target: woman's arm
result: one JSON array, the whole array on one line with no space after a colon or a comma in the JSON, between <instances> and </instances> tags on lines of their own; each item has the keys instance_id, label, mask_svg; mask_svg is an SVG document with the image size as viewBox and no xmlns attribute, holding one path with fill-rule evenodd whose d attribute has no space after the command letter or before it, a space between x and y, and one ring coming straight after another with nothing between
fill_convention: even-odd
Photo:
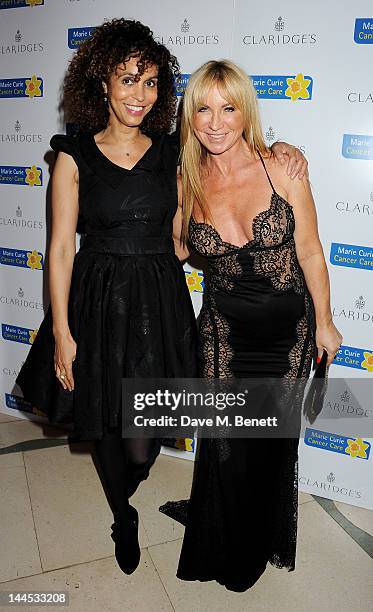
<instances>
[{"instance_id":1,"label":"woman's arm","mask_svg":"<svg viewBox=\"0 0 373 612\"><path fill-rule=\"evenodd\" d=\"M330 302L330 290L329 277L321 243L318 234L316 210L308 178L304 177L302 181L288 181L287 188L289 202L292 204L295 218L295 231L294 235L297 257L304 274L306 282L314 304L316 317L316 342L320 358L324 348L328 353L328 365L332 362L343 340L341 335L333 323Z\"/></svg>"},{"instance_id":2,"label":"woman's arm","mask_svg":"<svg viewBox=\"0 0 373 612\"><path fill-rule=\"evenodd\" d=\"M182 261L188 258L190 253L186 245L182 244L181 239L180 241L182 226L182 186L181 177L179 173L177 178L178 200L178 208L173 220L173 237L175 249L176 256Z\"/></svg>"},{"instance_id":3,"label":"woman's arm","mask_svg":"<svg viewBox=\"0 0 373 612\"><path fill-rule=\"evenodd\" d=\"M55 367L57 376L65 389L73 390L74 384L72 373L72 362L75 358L76 346L75 342L71 335L68 320L68 304L73 263L76 250L75 245L78 214L78 170L74 160L70 155L60 152L57 158L52 177L52 224L51 241L49 251L49 282L53 323L53 332L55 339ZM65 379L60 379L61 373L65 375Z\"/></svg>"}]
</instances>

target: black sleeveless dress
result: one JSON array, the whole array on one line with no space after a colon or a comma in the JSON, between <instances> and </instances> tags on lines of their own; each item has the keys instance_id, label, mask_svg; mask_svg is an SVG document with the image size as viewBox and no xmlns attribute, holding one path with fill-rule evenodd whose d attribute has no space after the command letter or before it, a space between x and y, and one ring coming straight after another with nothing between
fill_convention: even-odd
<instances>
[{"instance_id":1,"label":"black sleeveless dress","mask_svg":"<svg viewBox=\"0 0 373 612\"><path fill-rule=\"evenodd\" d=\"M155 137L150 147L131 171L119 167L102 154L91 135L72 137L57 135L51 139L51 147L56 151L62 151L74 157L79 173L79 213L78 226L85 235L74 260L68 309L70 331L77 344L76 360L72 363L75 387L73 392L64 389L56 378L54 367L54 339L52 331L52 314L50 306L16 380L26 399L47 414L50 423L73 423L75 438L83 440L101 439L105 426L117 426L121 404L121 377L196 377L196 326L194 313L182 266L175 254L172 237L172 221L177 208L176 174L178 153L177 138L167 135Z\"/></svg>"},{"instance_id":2,"label":"black sleeveless dress","mask_svg":"<svg viewBox=\"0 0 373 612\"><path fill-rule=\"evenodd\" d=\"M206 286L200 320L200 373L203 377L230 378L268 377L294 381L309 375L314 349L314 315L313 304L296 256L294 237L295 221L291 205L277 194L267 173L273 192L269 207L252 220L253 238L240 248L223 240L213 227L204 223L190 222L190 242L195 251L208 260L208 270L205 279ZM200 439L190 502L169 502L162 507L161 511L187 524L177 574L180 579L205 581L214 580L234 591L244 591L252 586L264 571L267 563L293 571L295 564L297 521L297 482L298 438L224 439Z\"/></svg>"}]
</instances>

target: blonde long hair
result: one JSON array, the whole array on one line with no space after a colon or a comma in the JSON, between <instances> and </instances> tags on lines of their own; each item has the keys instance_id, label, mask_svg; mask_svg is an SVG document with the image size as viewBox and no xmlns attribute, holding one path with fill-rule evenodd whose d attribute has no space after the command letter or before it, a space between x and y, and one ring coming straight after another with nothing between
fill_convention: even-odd
<instances>
[{"instance_id":1,"label":"blonde long hair","mask_svg":"<svg viewBox=\"0 0 373 612\"><path fill-rule=\"evenodd\" d=\"M194 118L198 108L203 105L210 90L214 85L218 85L220 94L230 104L241 111L244 123L243 136L248 145L250 152L255 155L259 151L262 155L267 156L269 152L263 137L256 94L252 81L240 67L228 60L208 61L194 72L188 83L183 100L183 108L181 122L181 164L183 199L183 217L181 239L184 244L187 240L190 219L193 209L194 203L197 202L203 214L204 220L211 222L211 216L202 188L201 172L206 162L207 152L194 133Z\"/></svg>"}]
</instances>

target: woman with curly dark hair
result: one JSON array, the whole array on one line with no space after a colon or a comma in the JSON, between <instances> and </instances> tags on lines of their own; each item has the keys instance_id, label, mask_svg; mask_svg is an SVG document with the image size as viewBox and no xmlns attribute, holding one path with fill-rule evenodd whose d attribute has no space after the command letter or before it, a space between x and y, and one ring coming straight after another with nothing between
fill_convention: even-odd
<instances>
[{"instance_id":1,"label":"woman with curly dark hair","mask_svg":"<svg viewBox=\"0 0 373 612\"><path fill-rule=\"evenodd\" d=\"M149 28L136 21L115 19L96 28L91 38L83 43L71 61L65 81L66 114L69 120L79 125L78 137L55 135L51 141L52 148L59 152L52 177L52 232L49 255L50 306L17 379L26 399L46 413L51 423L73 422L75 439L94 440L96 464L114 515L113 534L116 557L121 568L127 574L133 573L139 562L138 513L128 500L147 475L160 450L160 439L123 439L121 432L121 381L123 377L136 378L192 377L196 375L196 331L194 315L181 263L175 255L173 232L180 235L181 211L177 198L177 139L169 135L176 109L174 80L178 73L177 61L164 46L155 41ZM85 236L79 251L75 254L75 240L77 225Z\"/></svg>"}]
</instances>

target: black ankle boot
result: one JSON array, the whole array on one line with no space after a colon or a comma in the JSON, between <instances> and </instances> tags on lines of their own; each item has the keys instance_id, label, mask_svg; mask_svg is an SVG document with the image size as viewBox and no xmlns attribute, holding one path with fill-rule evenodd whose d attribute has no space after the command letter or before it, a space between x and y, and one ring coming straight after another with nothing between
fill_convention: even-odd
<instances>
[{"instance_id":1,"label":"black ankle boot","mask_svg":"<svg viewBox=\"0 0 373 612\"><path fill-rule=\"evenodd\" d=\"M129 575L133 573L138 566L140 559L140 549L138 539L138 514L135 508L132 507L128 517L126 517L122 520L114 522L112 526L112 532L111 536L115 544L115 556L119 566L123 572Z\"/></svg>"}]
</instances>

